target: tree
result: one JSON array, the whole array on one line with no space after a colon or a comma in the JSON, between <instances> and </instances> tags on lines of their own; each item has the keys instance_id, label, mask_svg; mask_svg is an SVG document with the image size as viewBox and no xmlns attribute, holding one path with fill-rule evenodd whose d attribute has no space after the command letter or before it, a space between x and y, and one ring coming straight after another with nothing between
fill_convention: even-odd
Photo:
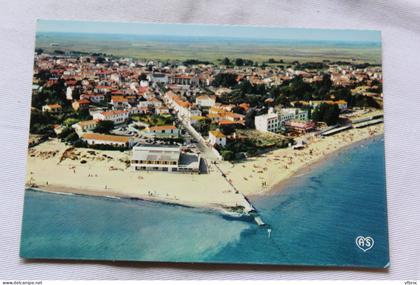
<instances>
[{"instance_id":1,"label":"tree","mask_svg":"<svg viewBox=\"0 0 420 285\"><path fill-rule=\"evenodd\" d=\"M222 61L221 63L224 65L229 66L227 65L231 65L231 63L229 59L230 58L225 57Z\"/></svg>"},{"instance_id":2,"label":"tree","mask_svg":"<svg viewBox=\"0 0 420 285\"><path fill-rule=\"evenodd\" d=\"M228 150L222 150L221 153L222 158L223 156L223 160L230 161L234 159L234 153L232 151Z\"/></svg>"},{"instance_id":3,"label":"tree","mask_svg":"<svg viewBox=\"0 0 420 285\"><path fill-rule=\"evenodd\" d=\"M138 77L138 80L141 81L147 80L147 75L145 73L141 73Z\"/></svg>"},{"instance_id":4,"label":"tree","mask_svg":"<svg viewBox=\"0 0 420 285\"><path fill-rule=\"evenodd\" d=\"M233 73L220 73L216 75L212 83L213 86L217 87L221 86L226 87L232 87L236 85L237 85L237 75Z\"/></svg>"},{"instance_id":5,"label":"tree","mask_svg":"<svg viewBox=\"0 0 420 285\"><path fill-rule=\"evenodd\" d=\"M339 107L335 104L330 104L322 103L312 112L311 116L314 121L319 121L324 122L328 125L333 125L338 123L340 111Z\"/></svg>"},{"instance_id":6,"label":"tree","mask_svg":"<svg viewBox=\"0 0 420 285\"><path fill-rule=\"evenodd\" d=\"M106 133L108 134L112 129L113 131L114 126L114 122L113 121L103 120L105 121L100 121L97 125L94 130L94 132L101 133Z\"/></svg>"},{"instance_id":7,"label":"tree","mask_svg":"<svg viewBox=\"0 0 420 285\"><path fill-rule=\"evenodd\" d=\"M235 61L235 65L238 66L243 66L244 64L244 60L241 58L237 58Z\"/></svg>"},{"instance_id":8,"label":"tree","mask_svg":"<svg viewBox=\"0 0 420 285\"><path fill-rule=\"evenodd\" d=\"M222 125L219 127L221 132L225 135L230 135L234 133L235 131L235 126L231 125Z\"/></svg>"},{"instance_id":9,"label":"tree","mask_svg":"<svg viewBox=\"0 0 420 285\"><path fill-rule=\"evenodd\" d=\"M68 118L64 120L63 125L67 127L71 127L74 123L75 124L79 122L79 120L75 118Z\"/></svg>"}]
</instances>

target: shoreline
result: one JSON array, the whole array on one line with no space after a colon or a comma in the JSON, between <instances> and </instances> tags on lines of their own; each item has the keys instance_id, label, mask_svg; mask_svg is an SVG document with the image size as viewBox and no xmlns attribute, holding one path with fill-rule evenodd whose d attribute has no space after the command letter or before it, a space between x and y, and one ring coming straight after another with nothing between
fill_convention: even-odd
<instances>
[{"instance_id":1,"label":"shoreline","mask_svg":"<svg viewBox=\"0 0 420 285\"><path fill-rule=\"evenodd\" d=\"M140 201L160 204L165 205L181 207L188 208L205 210L209 212L216 213L233 218L240 218L248 216L243 213L233 212L235 211L229 211L229 208L222 205L216 205L210 206L209 204L205 205L193 204L189 204L182 202L176 202L168 200L160 199L154 199L150 197L131 196L123 195L117 192L109 192L109 193L97 191L92 191L81 189L67 187L56 185L51 185L45 186L41 188L37 185L25 185L25 191L30 191L46 193L51 194L73 196L91 197L98 198L103 198L119 200L123 200Z\"/></svg>"},{"instance_id":2,"label":"shoreline","mask_svg":"<svg viewBox=\"0 0 420 285\"><path fill-rule=\"evenodd\" d=\"M382 124L359 129L352 129L330 136L323 138L312 136L306 137L307 143L306 148L299 150L295 150L288 148L278 149L266 154L256 157L249 158L248 160L232 164L220 164L224 174L244 195L251 197L258 196L270 193L279 188L279 185L283 184L311 168L324 161L355 144L383 135L383 124Z\"/></svg>"},{"instance_id":3,"label":"shoreline","mask_svg":"<svg viewBox=\"0 0 420 285\"><path fill-rule=\"evenodd\" d=\"M209 166L209 173L200 175L178 174L159 172L139 172L130 170L126 163L130 156L130 151L122 152L102 151L79 148L71 148L57 140L49 140L29 149L26 180L25 187L30 188L37 188L44 192L60 194L73 194L123 199L134 199L189 207L200 208L224 214L232 217L245 216L251 216L255 210L247 197L255 197L281 191L299 175L305 173L310 169L348 148L356 144L383 135L383 124L376 126L350 130L327 138L308 137L308 143L304 150L294 150L290 148L280 149L234 164L224 161L218 163L219 172L214 166ZM261 186L262 181L267 181L265 186ZM87 162L81 164L82 159Z\"/></svg>"},{"instance_id":4,"label":"shoreline","mask_svg":"<svg viewBox=\"0 0 420 285\"><path fill-rule=\"evenodd\" d=\"M363 144L365 142L373 141L384 135L383 133L379 133L372 136L373 137L368 137L361 140L355 141L350 144L346 145L341 148L337 149L332 152L327 154L324 159L319 159L309 163L309 164L297 170L294 174L287 178L275 184L267 191L263 193L258 193L247 195L252 198L262 197L260 196L270 195L282 192L288 185L292 184L295 179L305 175L311 171L317 166L320 166L325 163L339 155L339 154L359 145Z\"/></svg>"}]
</instances>

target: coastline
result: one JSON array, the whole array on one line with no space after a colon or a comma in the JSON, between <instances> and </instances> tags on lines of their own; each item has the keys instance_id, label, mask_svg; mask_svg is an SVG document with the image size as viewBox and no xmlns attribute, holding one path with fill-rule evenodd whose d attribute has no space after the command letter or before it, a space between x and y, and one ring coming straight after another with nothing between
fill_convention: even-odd
<instances>
[{"instance_id":1,"label":"coastline","mask_svg":"<svg viewBox=\"0 0 420 285\"><path fill-rule=\"evenodd\" d=\"M281 181L274 185L267 191L263 193L260 193L248 195L250 197L256 197L260 196L273 194L281 192L289 185L293 183L297 178L307 174L315 168L315 167L320 166L325 163L339 155L343 152L359 145L361 145L365 142L373 141L374 140L379 139L379 137L383 136L383 133L378 133L371 137L368 137L361 140L355 141L352 143L336 150L326 155L324 159L316 160L303 167L299 169L291 176Z\"/></svg>"},{"instance_id":2,"label":"coastline","mask_svg":"<svg viewBox=\"0 0 420 285\"><path fill-rule=\"evenodd\" d=\"M221 164L221 168L228 178L244 195L252 197L253 196L263 195L271 192L280 185L295 177L309 168L325 160L356 143L378 136L383 135L384 129L384 125L380 124L360 129L351 129L325 138L313 137L308 137L308 143L304 150L295 150L288 148L275 150L271 152L258 157L251 158L246 161L233 164Z\"/></svg>"},{"instance_id":3,"label":"coastline","mask_svg":"<svg viewBox=\"0 0 420 285\"><path fill-rule=\"evenodd\" d=\"M305 173L311 168L354 144L379 136L383 134L383 124L360 129L354 129L325 138L310 138L307 147L302 150L294 150L290 148L276 150L258 157L251 158L243 162L233 164L224 161L217 164L226 176L222 176L220 172L211 166L208 174L197 175L164 173L160 172L141 172L131 171L126 164L130 156L129 152L100 151L88 149L73 149L56 140L51 140L29 149L26 186L40 189L41 191L62 194L74 194L115 198L136 199L211 210L231 216L247 215L254 210L246 198L280 191L300 173ZM262 180L266 183L262 188L261 184ZM239 190L238 194L234 188Z\"/></svg>"},{"instance_id":4,"label":"coastline","mask_svg":"<svg viewBox=\"0 0 420 285\"><path fill-rule=\"evenodd\" d=\"M123 196L119 193L114 193L96 192L85 190L60 186L50 186L42 188L37 187L28 185L25 185L25 191L39 192L58 195L73 196L91 197L108 199L119 200L141 201L179 207L199 209L218 214L232 218L241 218L245 215L232 211L230 211L222 205L214 205L212 208L208 205L199 205L182 203L178 203L173 201L160 199L154 199L146 197Z\"/></svg>"}]
</instances>

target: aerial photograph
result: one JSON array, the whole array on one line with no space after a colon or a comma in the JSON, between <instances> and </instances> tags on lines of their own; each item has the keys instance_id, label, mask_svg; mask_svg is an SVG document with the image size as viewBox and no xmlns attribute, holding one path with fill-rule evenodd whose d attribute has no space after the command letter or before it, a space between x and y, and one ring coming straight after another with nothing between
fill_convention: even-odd
<instances>
[{"instance_id":1,"label":"aerial photograph","mask_svg":"<svg viewBox=\"0 0 420 285\"><path fill-rule=\"evenodd\" d=\"M26 259L94 260L160 262L289 265L384 268L389 266L384 147L384 128L381 32L372 30L337 30L248 26L38 20L35 42L31 99L24 203L20 256Z\"/></svg>"}]
</instances>

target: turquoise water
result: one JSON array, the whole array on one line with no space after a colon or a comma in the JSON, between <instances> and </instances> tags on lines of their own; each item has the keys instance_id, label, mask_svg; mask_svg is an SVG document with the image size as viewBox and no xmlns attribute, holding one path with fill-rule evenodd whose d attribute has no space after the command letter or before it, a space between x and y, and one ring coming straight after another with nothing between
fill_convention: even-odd
<instances>
[{"instance_id":1,"label":"turquoise water","mask_svg":"<svg viewBox=\"0 0 420 285\"><path fill-rule=\"evenodd\" d=\"M163 261L188 262L286 264L384 267L388 262L388 250L383 137L355 145L296 178L281 191L264 197L250 198L264 220L272 229L270 239L266 228L260 228L248 219L233 219L216 213L185 207L141 201L61 195L26 190L24 219L22 230L21 255L28 258L40 258ZM356 247L355 238L360 235L373 237L375 244L371 249L365 252Z\"/></svg>"}]
</instances>

